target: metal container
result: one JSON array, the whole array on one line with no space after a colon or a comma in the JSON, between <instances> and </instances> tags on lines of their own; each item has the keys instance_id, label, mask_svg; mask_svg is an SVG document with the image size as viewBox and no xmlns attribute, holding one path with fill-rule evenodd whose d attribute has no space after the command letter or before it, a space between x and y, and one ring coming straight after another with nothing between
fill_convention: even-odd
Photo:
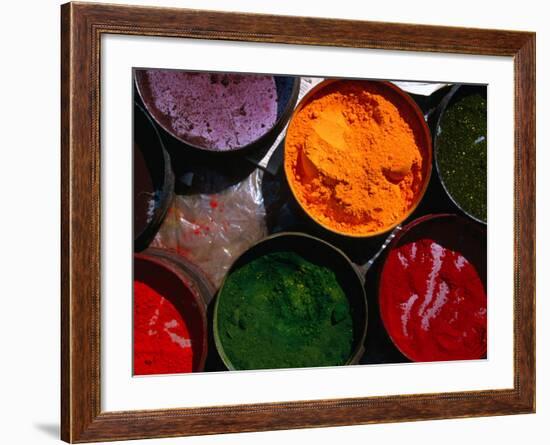
<instances>
[{"instance_id":1,"label":"metal container","mask_svg":"<svg viewBox=\"0 0 550 445\"><path fill-rule=\"evenodd\" d=\"M480 95L486 99L486 87L477 85L454 85L449 92L443 99L439 107L437 120L435 124L435 129L433 139L434 154L435 166L438 178L441 185L448 197L458 210L475 221L486 225L487 223L466 211L461 205L453 196L448 189L442 176L438 160L438 154L440 149L440 145L438 142L441 121L447 109L459 100L469 95L474 94Z\"/></svg>"},{"instance_id":2,"label":"metal container","mask_svg":"<svg viewBox=\"0 0 550 445\"><path fill-rule=\"evenodd\" d=\"M193 331L200 333L197 338L192 338L193 350L193 372L200 372L204 370L208 349L207 303L211 300L214 293L213 287L202 274L199 269L175 253L159 249L151 248L142 253L134 254L134 278L149 285L162 289L162 286L174 280L190 292L181 292L181 297L167 292L166 296L187 321L188 325L193 326Z\"/></svg>"},{"instance_id":3,"label":"metal container","mask_svg":"<svg viewBox=\"0 0 550 445\"><path fill-rule=\"evenodd\" d=\"M180 254L173 250L154 247L150 247L143 253L156 258L170 263L179 269L179 272L187 277L187 281L192 288L196 290L197 294L203 302L205 307L209 305L215 296L216 290L214 285L199 266Z\"/></svg>"},{"instance_id":4,"label":"metal container","mask_svg":"<svg viewBox=\"0 0 550 445\"><path fill-rule=\"evenodd\" d=\"M339 284L342 288L349 302L352 314L353 328L353 341L352 352L346 364L357 364L364 352L364 345L367 327L367 302L363 284L363 277L344 253L325 241L302 233L294 232L282 232L265 238L247 250L234 262L222 284L215 302L213 317L213 328L215 345L219 355L228 370L236 369L225 353L218 329L218 312L219 302L223 295L223 290L225 282L232 272L253 260L269 253L280 251L289 251L294 252L307 260L331 269L335 274Z\"/></svg>"},{"instance_id":5,"label":"metal container","mask_svg":"<svg viewBox=\"0 0 550 445\"><path fill-rule=\"evenodd\" d=\"M375 237L380 235L387 234L409 217L415 210L422 199L427 189L430 179L432 164L432 140L430 130L425 120L422 112L414 100L405 92L395 85L390 82L384 81L369 81L365 80L362 82L373 83L385 90L385 94L394 98L404 106L408 108L416 118L420 128L423 140L421 144L424 150L425 162L426 170L424 176L424 182L416 201L402 218L390 226L385 227L375 232L367 234L351 234L339 231L331 227L316 220L314 215L308 212L299 200L292 181L289 178L291 173L286 162L284 164L285 175L293 196L305 213L317 224L329 231L344 236L354 238L366 238ZM287 132L291 130L293 120L309 101L315 97L322 90L334 84L347 81L340 79L329 79L321 82L311 89L301 100L292 114ZM285 155L286 157L287 146L285 142Z\"/></svg>"},{"instance_id":6,"label":"metal container","mask_svg":"<svg viewBox=\"0 0 550 445\"><path fill-rule=\"evenodd\" d=\"M453 214L445 214L431 214L422 216L410 222L398 231L390 242L385 250L384 257L381 264L379 277L377 285L378 289L378 303L381 319L385 330L394 345L401 354L409 360L414 361L414 357L406 353L390 331L386 313L388 307L383 298L381 290L382 284L382 279L387 258L390 252L404 241L408 239L416 239L419 235L417 231L423 229L423 226L439 221L445 222L445 224L457 227L457 237L449 247L467 256L468 261L473 264L486 290L487 288L487 272L486 251L487 247L486 234L486 226L472 221L464 216ZM465 241L468 237L471 248L466 254L465 249L468 249L468 245ZM429 235L432 231L426 230L425 234ZM486 350L483 355L478 358L481 358L485 355ZM433 241L438 241L435 237ZM408 265L409 268L414 266Z\"/></svg>"},{"instance_id":7,"label":"metal container","mask_svg":"<svg viewBox=\"0 0 550 445\"><path fill-rule=\"evenodd\" d=\"M133 212L134 251L140 251L146 248L155 236L165 216L174 196L174 178L169 155L152 121L148 115L138 104L134 104L133 151L133 191L134 195Z\"/></svg>"},{"instance_id":8,"label":"metal container","mask_svg":"<svg viewBox=\"0 0 550 445\"><path fill-rule=\"evenodd\" d=\"M300 82L300 77L280 76L275 76L275 83L278 91L290 88L290 93L283 103L278 104L277 114L277 118L274 126L258 139L251 143L246 145L228 150L218 150L198 145L177 135L172 129L169 121L163 113L159 112L154 103L148 83L146 74L146 69L136 69L134 72L135 83L137 91L144 105L148 112L162 129L173 138L188 148L202 152L215 153L219 155L237 153L247 152L267 147L271 145L287 123L296 104L299 92Z\"/></svg>"}]
</instances>

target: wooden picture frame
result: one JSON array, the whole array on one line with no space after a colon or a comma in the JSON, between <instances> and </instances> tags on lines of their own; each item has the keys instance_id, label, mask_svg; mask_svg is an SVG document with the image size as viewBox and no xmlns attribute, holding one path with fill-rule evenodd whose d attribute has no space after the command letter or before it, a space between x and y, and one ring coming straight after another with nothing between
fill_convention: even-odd
<instances>
[{"instance_id":1,"label":"wooden picture frame","mask_svg":"<svg viewBox=\"0 0 550 445\"><path fill-rule=\"evenodd\" d=\"M535 412L535 33L294 17L81 3L69 3L62 6L61 138L62 161L61 324L61 438L69 443L330 426L418 420L531 413ZM100 136L100 39L103 34L161 36L346 47L506 56L513 57L515 78L514 300L514 389L342 399L146 411L102 412L100 406Z\"/></svg>"}]
</instances>

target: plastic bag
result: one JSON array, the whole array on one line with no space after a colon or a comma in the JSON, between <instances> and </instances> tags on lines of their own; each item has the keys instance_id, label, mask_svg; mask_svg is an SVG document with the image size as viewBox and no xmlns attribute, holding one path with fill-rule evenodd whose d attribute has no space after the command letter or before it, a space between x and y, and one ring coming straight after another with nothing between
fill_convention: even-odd
<instances>
[{"instance_id":1,"label":"plastic bag","mask_svg":"<svg viewBox=\"0 0 550 445\"><path fill-rule=\"evenodd\" d=\"M193 193L177 194L151 246L174 250L201 268L214 285L218 288L231 265L241 253L267 235L266 214L262 189L263 170L255 169L248 177L215 193ZM208 189L217 189L215 182L220 180L214 174L206 178L201 178L201 183L210 183Z\"/></svg>"}]
</instances>

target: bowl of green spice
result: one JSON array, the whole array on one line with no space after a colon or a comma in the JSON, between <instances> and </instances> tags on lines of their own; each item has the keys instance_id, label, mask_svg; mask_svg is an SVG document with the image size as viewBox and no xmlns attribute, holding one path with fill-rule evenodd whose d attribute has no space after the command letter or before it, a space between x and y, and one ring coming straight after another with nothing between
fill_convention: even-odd
<instances>
[{"instance_id":1,"label":"bowl of green spice","mask_svg":"<svg viewBox=\"0 0 550 445\"><path fill-rule=\"evenodd\" d=\"M458 85L453 87L442 103L442 110L439 116L434 137L434 154L436 169L443 187L451 200L458 208L468 216L481 223L486 223L487 219L487 103L486 86L474 85Z\"/></svg>"},{"instance_id":2,"label":"bowl of green spice","mask_svg":"<svg viewBox=\"0 0 550 445\"><path fill-rule=\"evenodd\" d=\"M216 348L226 367L231 370L277 369L344 365L357 363L364 351L367 322L367 303L362 278L345 254L325 241L305 234L286 232L267 237L242 254L231 267L218 293L214 309L213 329Z\"/></svg>"}]
</instances>

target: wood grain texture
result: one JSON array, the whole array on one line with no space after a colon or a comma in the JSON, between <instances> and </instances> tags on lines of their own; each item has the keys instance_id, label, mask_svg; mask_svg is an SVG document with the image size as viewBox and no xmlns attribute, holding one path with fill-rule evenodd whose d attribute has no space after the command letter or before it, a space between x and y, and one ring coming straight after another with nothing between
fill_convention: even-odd
<instances>
[{"instance_id":1,"label":"wood grain texture","mask_svg":"<svg viewBox=\"0 0 550 445\"><path fill-rule=\"evenodd\" d=\"M61 55L62 64L61 193L62 206L61 269L61 348L62 352L61 399L61 437L68 442L82 442L236 432L464 417L532 413L535 408L535 37L534 33L369 22L213 12L180 9L70 3L62 6ZM311 401L218 407L122 412L101 412L100 389L100 191L99 102L100 38L104 33L350 47L508 56L515 58L515 168L514 389L503 390Z\"/></svg>"},{"instance_id":2,"label":"wood grain texture","mask_svg":"<svg viewBox=\"0 0 550 445\"><path fill-rule=\"evenodd\" d=\"M536 154L535 113L536 100L535 65L536 61L535 40L534 34L514 56L515 86L515 225L515 250L514 254L515 268L514 310L515 370L515 386L522 402L531 405L535 411L535 328L536 315L535 307L536 231L535 186L536 172L535 163Z\"/></svg>"}]
</instances>

